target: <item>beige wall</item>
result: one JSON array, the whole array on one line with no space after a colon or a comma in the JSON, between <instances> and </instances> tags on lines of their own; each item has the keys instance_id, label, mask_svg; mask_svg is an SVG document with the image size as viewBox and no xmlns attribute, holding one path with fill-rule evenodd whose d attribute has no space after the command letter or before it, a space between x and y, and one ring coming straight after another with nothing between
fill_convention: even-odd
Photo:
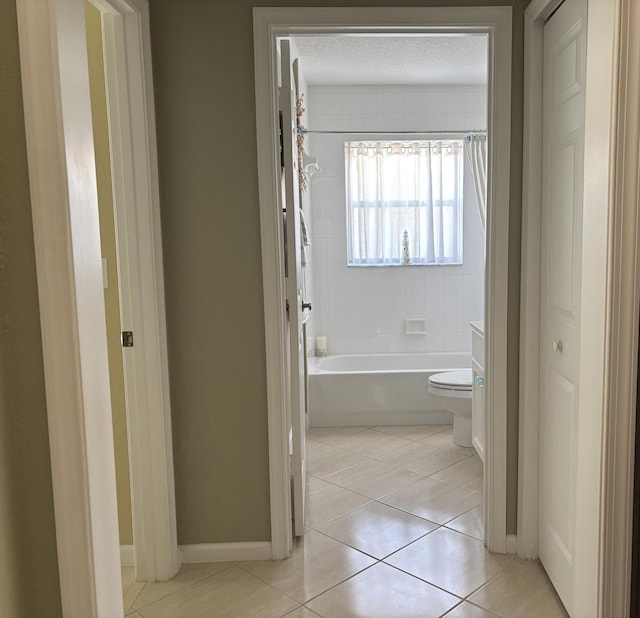
<instances>
[{"instance_id":1,"label":"beige wall","mask_svg":"<svg viewBox=\"0 0 640 618\"><path fill-rule=\"evenodd\" d=\"M0 146L0 494L0 616L13 618L54 617L61 616L46 409L31 213L19 63L15 2L0 2Z\"/></svg>"},{"instance_id":2,"label":"beige wall","mask_svg":"<svg viewBox=\"0 0 640 618\"><path fill-rule=\"evenodd\" d=\"M101 245L102 255L108 261L108 288L104 291L112 413L114 440L120 545L132 545L133 539L127 426L121 336L120 311L113 198L103 56L103 50L100 12L85 0L86 25L93 128L99 208Z\"/></svg>"},{"instance_id":3,"label":"beige wall","mask_svg":"<svg viewBox=\"0 0 640 618\"><path fill-rule=\"evenodd\" d=\"M271 2L248 0L150 0L165 267L179 543L269 540L268 452L262 282L256 152L252 18L253 5L317 6L316 0L275 0ZM449 2L404 0L403 6L452 5L514 5L511 201L509 270L508 367L509 435L509 531L516 530L519 295L522 123L523 0L462 0ZM325 0L324 5L396 5L394 1L351 0L347 3Z\"/></svg>"}]
</instances>

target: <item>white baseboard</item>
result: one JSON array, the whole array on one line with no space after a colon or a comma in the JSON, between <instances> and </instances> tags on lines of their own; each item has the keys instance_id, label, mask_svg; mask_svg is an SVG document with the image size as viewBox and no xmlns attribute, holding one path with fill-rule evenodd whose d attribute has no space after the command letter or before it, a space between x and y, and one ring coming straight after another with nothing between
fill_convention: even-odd
<instances>
[{"instance_id":1,"label":"white baseboard","mask_svg":"<svg viewBox=\"0 0 640 618\"><path fill-rule=\"evenodd\" d=\"M135 562L134 545L120 545L120 562L122 567L131 567L135 566Z\"/></svg>"},{"instance_id":2,"label":"white baseboard","mask_svg":"<svg viewBox=\"0 0 640 618\"><path fill-rule=\"evenodd\" d=\"M271 560L271 542L239 542L237 543L210 543L183 545L179 546L183 564L198 563L255 560Z\"/></svg>"},{"instance_id":3,"label":"white baseboard","mask_svg":"<svg viewBox=\"0 0 640 618\"><path fill-rule=\"evenodd\" d=\"M511 534L506 536L506 554L513 554L517 553L517 535Z\"/></svg>"}]
</instances>

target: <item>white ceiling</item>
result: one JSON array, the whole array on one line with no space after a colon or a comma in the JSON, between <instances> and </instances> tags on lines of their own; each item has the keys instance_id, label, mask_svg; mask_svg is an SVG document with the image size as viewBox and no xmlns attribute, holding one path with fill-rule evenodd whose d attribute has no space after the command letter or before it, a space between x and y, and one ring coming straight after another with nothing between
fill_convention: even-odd
<instances>
[{"instance_id":1,"label":"white ceiling","mask_svg":"<svg viewBox=\"0 0 640 618\"><path fill-rule=\"evenodd\" d=\"M309 85L446 85L485 84L487 71L487 36L482 34L465 35L368 36L308 36L295 38L304 77Z\"/></svg>"}]
</instances>

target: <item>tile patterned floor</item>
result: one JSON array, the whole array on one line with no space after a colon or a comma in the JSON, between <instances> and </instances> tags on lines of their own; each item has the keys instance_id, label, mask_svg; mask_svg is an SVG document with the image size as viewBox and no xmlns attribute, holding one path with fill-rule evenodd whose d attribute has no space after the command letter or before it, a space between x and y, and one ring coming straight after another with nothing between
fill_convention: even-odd
<instances>
[{"instance_id":1,"label":"tile patterned floor","mask_svg":"<svg viewBox=\"0 0 640 618\"><path fill-rule=\"evenodd\" d=\"M281 562L261 561L191 565L184 565L174 579L167 583L143 584L134 582L132 569L123 569L123 591L126 615L138 618L318 618L497 618L551 618L567 616L539 562L523 562L516 557L490 554L482 545L483 509L483 475L481 463L474 450L453 446L450 426L421 426L415 427L339 428L310 429L307 444L307 534L297 541L292 558Z\"/></svg>"}]
</instances>

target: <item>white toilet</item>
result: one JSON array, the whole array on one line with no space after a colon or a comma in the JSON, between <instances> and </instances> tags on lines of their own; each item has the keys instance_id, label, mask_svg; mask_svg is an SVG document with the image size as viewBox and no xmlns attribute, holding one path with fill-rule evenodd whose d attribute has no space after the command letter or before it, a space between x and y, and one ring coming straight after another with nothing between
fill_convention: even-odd
<instances>
[{"instance_id":1,"label":"white toilet","mask_svg":"<svg viewBox=\"0 0 640 618\"><path fill-rule=\"evenodd\" d=\"M472 447L472 369L465 369L435 374L428 378L428 391L442 407L454 413L453 434L453 443L459 446Z\"/></svg>"}]
</instances>

